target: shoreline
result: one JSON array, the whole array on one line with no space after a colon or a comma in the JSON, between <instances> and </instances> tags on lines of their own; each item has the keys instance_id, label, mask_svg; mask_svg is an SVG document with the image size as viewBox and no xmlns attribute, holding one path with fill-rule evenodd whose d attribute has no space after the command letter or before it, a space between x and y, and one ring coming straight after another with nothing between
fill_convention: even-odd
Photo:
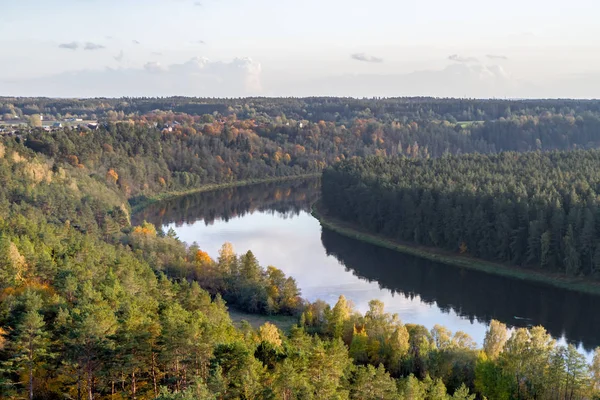
<instances>
[{"instance_id":1,"label":"shoreline","mask_svg":"<svg viewBox=\"0 0 600 400\"><path fill-rule=\"evenodd\" d=\"M320 208L320 202L313 204L311 213L320 223L322 227L347 237L388 249L437 262L454 267L465 268L509 278L522 280L591 295L600 296L600 283L586 281L579 278L571 278L563 275L547 273L499 263L459 255L446 251L434 248L413 245L401 242L376 234L370 233L350 223L345 222L330 216Z\"/></svg>"},{"instance_id":2,"label":"shoreline","mask_svg":"<svg viewBox=\"0 0 600 400\"><path fill-rule=\"evenodd\" d=\"M321 173L315 173L311 174L307 174L279 177L272 177L268 178L244 180L218 184L208 184L188 190L164 192L148 197L133 206L130 202L131 198L128 201L132 215L157 202L169 200L179 197L199 193L230 188L247 186L264 183L279 182L300 179L317 178L321 176Z\"/></svg>"}]
</instances>

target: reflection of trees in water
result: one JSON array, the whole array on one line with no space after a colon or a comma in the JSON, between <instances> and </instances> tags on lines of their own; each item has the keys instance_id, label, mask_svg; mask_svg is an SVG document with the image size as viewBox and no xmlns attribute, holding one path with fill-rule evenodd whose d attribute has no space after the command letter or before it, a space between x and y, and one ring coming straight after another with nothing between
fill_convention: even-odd
<instances>
[{"instance_id":1,"label":"reflection of trees in water","mask_svg":"<svg viewBox=\"0 0 600 400\"><path fill-rule=\"evenodd\" d=\"M357 276L368 281L376 281L382 287L409 298L419 296L422 301L429 304L436 304L444 313L452 309L459 315L472 321L476 318L481 321L499 320L513 326L543 325L555 338L565 336L570 343L581 344L589 351L600 344L600 316L595 307L599 299L596 297L537 284L505 278L470 270L444 265L375 246L342 236L334 232L324 229L321 238L327 254L332 255Z\"/></svg>"},{"instance_id":2,"label":"reflection of trees in water","mask_svg":"<svg viewBox=\"0 0 600 400\"><path fill-rule=\"evenodd\" d=\"M223 220L227 221L232 218L240 217L256 211L265 212L285 218L296 216L303 211L309 211L312 204L318 199L320 187L320 179L314 179L294 180L259 184L248 186L231 188L189 195L151 205L133 216L133 223L137 225L145 220L159 226L174 223L178 225L193 223L202 219L206 225L212 224L217 220Z\"/></svg>"}]
</instances>

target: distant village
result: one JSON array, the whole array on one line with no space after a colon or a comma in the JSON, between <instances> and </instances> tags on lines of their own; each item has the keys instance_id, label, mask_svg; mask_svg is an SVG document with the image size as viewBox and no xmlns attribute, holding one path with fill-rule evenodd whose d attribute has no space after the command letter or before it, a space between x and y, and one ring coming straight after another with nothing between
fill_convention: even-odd
<instances>
[{"instance_id":1,"label":"distant village","mask_svg":"<svg viewBox=\"0 0 600 400\"><path fill-rule=\"evenodd\" d=\"M31 121L27 118L20 118L15 115L12 119L0 120L0 135L5 136L15 136L24 130L40 129L40 128L47 132L51 132L68 127L76 129L85 129L94 130L98 129L99 125L98 121L86 120L79 118L73 117L60 120L45 120L43 116L39 116L41 124L36 126L31 124Z\"/></svg>"}]
</instances>

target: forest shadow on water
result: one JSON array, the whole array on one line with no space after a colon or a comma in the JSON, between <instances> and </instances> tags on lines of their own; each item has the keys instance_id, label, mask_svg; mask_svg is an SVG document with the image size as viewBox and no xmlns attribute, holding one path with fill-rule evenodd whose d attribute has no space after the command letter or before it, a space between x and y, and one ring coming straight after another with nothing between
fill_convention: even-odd
<instances>
[{"instance_id":1,"label":"forest shadow on water","mask_svg":"<svg viewBox=\"0 0 600 400\"><path fill-rule=\"evenodd\" d=\"M320 178L311 178L258 184L240 187L235 187L206 192L192 194L153 204L132 216L132 225L140 225L144 220L152 223L156 226L191 224L201 220L208 225L214 223L217 219L227 221L232 218L242 218L246 215L256 211L283 214L297 214L302 211L309 212L313 203L320 197Z\"/></svg>"},{"instance_id":2,"label":"forest shadow on water","mask_svg":"<svg viewBox=\"0 0 600 400\"><path fill-rule=\"evenodd\" d=\"M453 311L463 318L488 322L493 318L514 327L526 327L542 325L556 338L564 337L569 343L581 344L588 353L600 344L600 315L597 311L598 297L524 281L517 280L438 263L401 253L346 237L323 228L321 238L328 255L332 255L351 272L361 279L378 283L380 287L411 299L417 296L425 303L437 305L443 312Z\"/></svg>"},{"instance_id":3,"label":"forest shadow on water","mask_svg":"<svg viewBox=\"0 0 600 400\"><path fill-rule=\"evenodd\" d=\"M135 226L145 220L159 227L194 227L194 239L205 245L205 240L216 240L220 233L228 239L231 232L222 232L234 220L244 225L248 230L237 234L251 236L255 248L260 241L272 253L286 251L280 247L288 245L290 240L304 249L294 260L284 257L274 265L301 281L304 276L323 273L337 261L345 267L329 273L327 279L333 279L321 288L336 290L336 277L341 281L348 281L344 274L351 274L359 279L365 287L376 282L382 292L414 300L414 312L420 312L417 303L435 308L439 319L442 314L455 314L461 319L471 321L474 332L481 329L476 327L495 319L514 327L542 325L556 338L563 338L570 343L580 345L588 352L600 344L600 315L597 311L598 297L442 264L404 254L349 238L320 227L318 223L306 224L312 204L319 199L320 191L320 179L304 179L231 188L194 194L154 204L134 215L132 219ZM264 226L250 226L258 220L265 222L257 214L273 216L282 222L268 227L276 230L268 240L261 235ZM301 235L310 235L317 240L320 234L321 249L314 249L318 244ZM300 286L305 296L312 297L311 288ZM330 293L330 301L341 293ZM298 245L297 240L306 242Z\"/></svg>"}]
</instances>

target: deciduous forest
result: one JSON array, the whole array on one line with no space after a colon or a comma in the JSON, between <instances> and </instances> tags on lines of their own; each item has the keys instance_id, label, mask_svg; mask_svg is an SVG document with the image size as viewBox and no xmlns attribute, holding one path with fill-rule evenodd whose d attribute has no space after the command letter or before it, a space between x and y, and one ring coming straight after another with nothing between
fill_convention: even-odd
<instances>
[{"instance_id":1,"label":"deciduous forest","mask_svg":"<svg viewBox=\"0 0 600 400\"><path fill-rule=\"evenodd\" d=\"M471 399L588 399L600 396L600 350L588 361L573 345L557 343L542 327L511 329L494 320L481 347L463 332L452 332L439 325L430 330L386 312L383 302L373 300L367 313L359 313L343 295L335 305L304 300L294 279L273 266L262 266L251 251L239 255L226 243L215 260L199 247L181 242L173 231L166 232L148 222L131 223L131 207L157 195L199 188L203 185L318 173L330 165L323 176L323 202L337 207L340 216L364 226L409 240L490 258L592 278L598 267L596 188L599 151L548 152L544 150L596 146L600 141L600 103L567 101L518 102L420 99L264 99L230 100L171 99L67 100L2 98L3 122L36 114L55 119L73 116L99 120L98 126L68 126L50 130L22 124L0 137L0 397L8 399ZM267 315L289 315L297 324L287 332L270 323L255 328L246 323L236 328L228 313L229 308ZM492 154L504 149L541 151Z\"/></svg>"}]
</instances>

